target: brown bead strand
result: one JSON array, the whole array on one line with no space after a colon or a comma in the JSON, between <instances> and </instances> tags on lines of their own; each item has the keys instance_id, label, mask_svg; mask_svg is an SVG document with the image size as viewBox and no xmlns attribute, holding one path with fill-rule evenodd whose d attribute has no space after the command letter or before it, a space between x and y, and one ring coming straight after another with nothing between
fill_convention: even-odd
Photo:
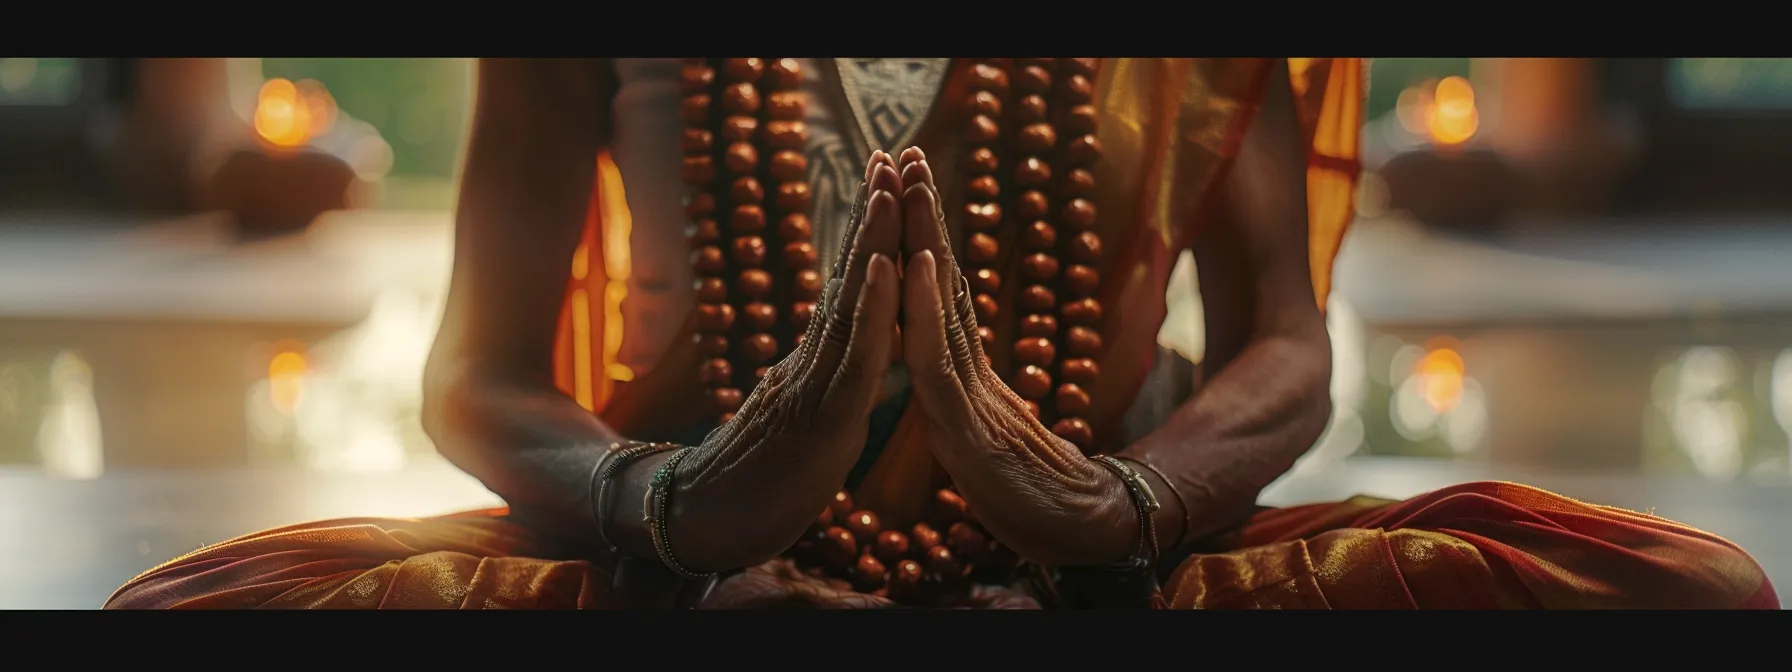
<instances>
[{"instance_id":1,"label":"brown bead strand","mask_svg":"<svg viewBox=\"0 0 1792 672\"><path fill-rule=\"evenodd\" d=\"M1012 183L1021 191L1011 202L1012 221L1023 228L1019 240L1024 254L1019 267L1025 283L1016 298L1023 315L1013 349L1015 370L1011 378L1014 391L1027 401L1032 414L1043 422L1050 422L1041 404L1052 391L1051 372L1057 356L1055 347L1057 298L1051 286L1061 267L1054 253L1058 233L1049 220L1049 190L1053 174L1050 161L1057 133L1050 120L1049 96L1056 64L1055 59L1015 59L1012 81L1016 95L1009 116L1019 130L1013 136L1011 146L1018 159L1013 162Z\"/></svg>"},{"instance_id":2,"label":"brown bead strand","mask_svg":"<svg viewBox=\"0 0 1792 672\"><path fill-rule=\"evenodd\" d=\"M778 241L782 267L789 277L778 279L778 286L784 289L790 305L784 337L764 344L775 354L756 360L755 379L763 379L767 363L793 350L801 340L823 288L823 281L818 269L818 253L812 241L813 229L809 216L811 195L805 151L810 134L804 120L806 104L800 90L803 75L800 62L794 59L768 59L759 87L767 94L759 142L770 157L761 173L774 198L770 210L777 218L776 230L767 238Z\"/></svg>"},{"instance_id":3,"label":"brown bead strand","mask_svg":"<svg viewBox=\"0 0 1792 672\"><path fill-rule=\"evenodd\" d=\"M684 124L683 138L683 180L692 190L685 200L685 213L692 221L688 231L696 277L698 333L694 337L705 359L700 366L699 374L719 412L727 419L739 407L743 393L735 386L733 366L727 356L731 345L729 337L736 320L736 309L729 301L730 289L726 279L730 264L725 250L731 245L730 236L717 221L718 201L714 189L719 176L717 135L712 118L715 96L724 95L715 63L704 59L686 61L682 74L684 97L681 110Z\"/></svg>"},{"instance_id":4,"label":"brown bead strand","mask_svg":"<svg viewBox=\"0 0 1792 672\"><path fill-rule=\"evenodd\" d=\"M1100 236L1092 229L1095 220L1093 164L1100 158L1101 148L1095 136L1097 115L1092 103L1094 93L1093 80L1099 68L1099 59L1058 59L1060 77L1052 91L1059 104L1056 120L1059 131L1058 164L1065 172L1059 179L1059 210L1057 220L1067 233L1058 240L1058 257L1069 261L1057 285L1061 295L1058 311L1066 331L1059 341L1065 353L1053 402L1058 417L1051 431L1087 452L1095 446L1092 428L1083 418L1092 405L1088 389L1099 370L1095 362L1103 347L1098 330L1101 317L1101 305L1094 295L1099 284Z\"/></svg>"}]
</instances>

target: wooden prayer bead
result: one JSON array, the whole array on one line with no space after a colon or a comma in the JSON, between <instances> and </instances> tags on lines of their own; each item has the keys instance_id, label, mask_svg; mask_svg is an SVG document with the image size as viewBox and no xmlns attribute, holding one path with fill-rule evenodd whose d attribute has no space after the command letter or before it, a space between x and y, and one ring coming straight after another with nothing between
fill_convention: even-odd
<instances>
[{"instance_id":1,"label":"wooden prayer bead","mask_svg":"<svg viewBox=\"0 0 1792 672\"><path fill-rule=\"evenodd\" d=\"M704 186L714 181L716 176L714 160L711 156L686 156L683 161L682 178L687 185L696 186Z\"/></svg>"},{"instance_id":2,"label":"wooden prayer bead","mask_svg":"<svg viewBox=\"0 0 1792 672\"><path fill-rule=\"evenodd\" d=\"M935 493L931 509L932 517L946 525L965 520L968 514L968 505L960 495L950 489L939 489Z\"/></svg>"},{"instance_id":3,"label":"wooden prayer bead","mask_svg":"<svg viewBox=\"0 0 1792 672\"><path fill-rule=\"evenodd\" d=\"M1092 99L1094 92L1094 86L1089 78L1079 74L1075 74L1065 79L1062 85L1065 97L1074 104L1088 103Z\"/></svg>"},{"instance_id":4,"label":"wooden prayer bead","mask_svg":"<svg viewBox=\"0 0 1792 672\"><path fill-rule=\"evenodd\" d=\"M692 126L702 126L708 124L711 111L711 97L705 93L696 93L685 97L681 104L681 116L685 124Z\"/></svg>"},{"instance_id":5,"label":"wooden prayer bead","mask_svg":"<svg viewBox=\"0 0 1792 672\"><path fill-rule=\"evenodd\" d=\"M1008 75L999 68L984 64L973 65L971 73L973 87L1003 94L1008 88Z\"/></svg>"},{"instance_id":6,"label":"wooden prayer bead","mask_svg":"<svg viewBox=\"0 0 1792 672\"><path fill-rule=\"evenodd\" d=\"M1043 161L1036 157L1027 157L1016 166L1014 177L1016 184L1025 187L1031 188L1043 186L1049 182L1051 177L1050 167Z\"/></svg>"},{"instance_id":7,"label":"wooden prayer bead","mask_svg":"<svg viewBox=\"0 0 1792 672\"><path fill-rule=\"evenodd\" d=\"M971 524L964 522L959 522L951 526L946 533L946 545L959 557L974 563L980 560L987 552L988 538Z\"/></svg>"},{"instance_id":8,"label":"wooden prayer bead","mask_svg":"<svg viewBox=\"0 0 1792 672\"><path fill-rule=\"evenodd\" d=\"M801 213L790 213L783 217L779 225L779 234L786 242L801 242L808 241L812 234L812 224L806 215Z\"/></svg>"},{"instance_id":9,"label":"wooden prayer bead","mask_svg":"<svg viewBox=\"0 0 1792 672\"><path fill-rule=\"evenodd\" d=\"M880 521L874 512L866 510L859 510L851 513L844 519L843 524L855 537L861 544L870 544L874 542L878 534L882 531Z\"/></svg>"},{"instance_id":10,"label":"wooden prayer bead","mask_svg":"<svg viewBox=\"0 0 1792 672\"><path fill-rule=\"evenodd\" d=\"M771 335L763 333L749 335L741 342L740 347L742 356L752 363L759 363L769 361L777 356L777 342Z\"/></svg>"},{"instance_id":11,"label":"wooden prayer bead","mask_svg":"<svg viewBox=\"0 0 1792 672\"><path fill-rule=\"evenodd\" d=\"M1019 330L1024 337L1050 338L1056 334L1058 327L1056 318L1050 315L1037 314L1024 316Z\"/></svg>"},{"instance_id":12,"label":"wooden prayer bead","mask_svg":"<svg viewBox=\"0 0 1792 672\"><path fill-rule=\"evenodd\" d=\"M1091 298L1083 298L1068 303L1060 308L1060 313L1066 322L1076 325L1094 325L1100 321L1102 313L1100 303Z\"/></svg>"},{"instance_id":13,"label":"wooden prayer bead","mask_svg":"<svg viewBox=\"0 0 1792 672\"><path fill-rule=\"evenodd\" d=\"M965 568L946 546L942 545L929 549L926 556L926 568L927 572L943 579L951 579L961 577Z\"/></svg>"},{"instance_id":14,"label":"wooden prayer bead","mask_svg":"<svg viewBox=\"0 0 1792 672\"><path fill-rule=\"evenodd\" d=\"M1018 70L1013 78L1013 85L1017 92L1028 94L1035 94L1044 92L1050 89L1052 81L1051 73L1040 67L1034 66L1026 66Z\"/></svg>"},{"instance_id":15,"label":"wooden prayer bead","mask_svg":"<svg viewBox=\"0 0 1792 672\"><path fill-rule=\"evenodd\" d=\"M682 199L686 216L695 219L709 216L715 211L716 200L713 194L704 191L691 194Z\"/></svg>"},{"instance_id":16,"label":"wooden prayer bead","mask_svg":"<svg viewBox=\"0 0 1792 672\"><path fill-rule=\"evenodd\" d=\"M1093 359L1068 359L1061 366L1061 373L1065 381L1084 386L1091 385L1100 376L1100 367Z\"/></svg>"},{"instance_id":17,"label":"wooden prayer bead","mask_svg":"<svg viewBox=\"0 0 1792 672\"><path fill-rule=\"evenodd\" d=\"M825 506L817 516L815 521L811 526L818 531L823 531L834 524L835 518L832 508Z\"/></svg>"},{"instance_id":18,"label":"wooden prayer bead","mask_svg":"<svg viewBox=\"0 0 1792 672\"><path fill-rule=\"evenodd\" d=\"M714 69L702 64L686 64L681 71L681 82L684 92L688 94L707 91L713 83L715 78L715 73Z\"/></svg>"},{"instance_id":19,"label":"wooden prayer bead","mask_svg":"<svg viewBox=\"0 0 1792 672\"><path fill-rule=\"evenodd\" d=\"M723 121L720 130L721 137L725 142L738 143L750 142L758 128L758 119L751 116L736 115L727 117Z\"/></svg>"},{"instance_id":20,"label":"wooden prayer bead","mask_svg":"<svg viewBox=\"0 0 1792 672\"><path fill-rule=\"evenodd\" d=\"M722 60L722 74L725 80L731 82L753 82L759 78L764 68L764 60L757 58L728 58Z\"/></svg>"},{"instance_id":21,"label":"wooden prayer bead","mask_svg":"<svg viewBox=\"0 0 1792 672\"><path fill-rule=\"evenodd\" d=\"M987 294L976 294L973 300L974 311L979 323L993 323L999 313L999 305L994 298Z\"/></svg>"},{"instance_id":22,"label":"wooden prayer bead","mask_svg":"<svg viewBox=\"0 0 1792 672\"><path fill-rule=\"evenodd\" d=\"M965 255L968 260L975 264L986 264L993 261L999 250L999 244L996 239L988 234L979 232L971 235L967 240Z\"/></svg>"},{"instance_id":23,"label":"wooden prayer bead","mask_svg":"<svg viewBox=\"0 0 1792 672\"><path fill-rule=\"evenodd\" d=\"M756 206L764 200L764 189L757 179L751 176L744 176L738 178L731 183L729 193L730 200L737 204L750 204ZM761 216L761 228L763 225L763 216Z\"/></svg>"},{"instance_id":24,"label":"wooden prayer bead","mask_svg":"<svg viewBox=\"0 0 1792 672\"><path fill-rule=\"evenodd\" d=\"M1023 274L1027 279L1037 281L1045 281L1055 277L1059 269L1059 263L1056 258L1048 254L1040 253L1034 253L1023 259L1022 268Z\"/></svg>"},{"instance_id":25,"label":"wooden prayer bead","mask_svg":"<svg viewBox=\"0 0 1792 672\"><path fill-rule=\"evenodd\" d=\"M1095 108L1091 105L1077 105L1068 110L1060 124L1066 132L1082 135L1095 133L1096 129L1098 116Z\"/></svg>"},{"instance_id":26,"label":"wooden prayer bead","mask_svg":"<svg viewBox=\"0 0 1792 672\"><path fill-rule=\"evenodd\" d=\"M1056 409L1060 413L1073 416L1079 416L1088 412L1091 402L1089 395L1078 385L1071 383L1066 383L1059 386L1055 395Z\"/></svg>"},{"instance_id":27,"label":"wooden prayer bead","mask_svg":"<svg viewBox=\"0 0 1792 672\"><path fill-rule=\"evenodd\" d=\"M769 367L762 366L753 370L753 381L755 384L765 379L769 373Z\"/></svg>"},{"instance_id":28,"label":"wooden prayer bead","mask_svg":"<svg viewBox=\"0 0 1792 672\"><path fill-rule=\"evenodd\" d=\"M742 205L735 208L730 218L730 229L737 234L755 234L761 232L765 227L765 219L764 212L759 205ZM757 244L762 255L764 245L761 239ZM737 239L735 243L737 247L737 260L739 255L738 247L743 239Z\"/></svg>"},{"instance_id":29,"label":"wooden prayer bead","mask_svg":"<svg viewBox=\"0 0 1792 672\"><path fill-rule=\"evenodd\" d=\"M736 263L744 267L755 268L764 264L767 252L764 240L758 236L744 236L733 240L732 245L733 258Z\"/></svg>"},{"instance_id":30,"label":"wooden prayer bead","mask_svg":"<svg viewBox=\"0 0 1792 672\"><path fill-rule=\"evenodd\" d=\"M1000 286L1000 279L998 274L994 269L983 268L976 270L967 278L974 292L993 294L997 292Z\"/></svg>"},{"instance_id":31,"label":"wooden prayer bead","mask_svg":"<svg viewBox=\"0 0 1792 672\"><path fill-rule=\"evenodd\" d=\"M1024 399L1037 401L1050 393L1052 381L1050 375L1043 369L1037 366L1027 365L1014 375L1014 391Z\"/></svg>"},{"instance_id":32,"label":"wooden prayer bead","mask_svg":"<svg viewBox=\"0 0 1792 672\"><path fill-rule=\"evenodd\" d=\"M1029 220L1035 220L1044 218L1049 210L1049 200L1045 194L1037 190L1024 192L1016 202L1016 216L1024 221Z\"/></svg>"},{"instance_id":33,"label":"wooden prayer bead","mask_svg":"<svg viewBox=\"0 0 1792 672\"><path fill-rule=\"evenodd\" d=\"M698 306L698 326L705 331L713 333L725 333L730 329L735 318L735 309L731 305L724 303L717 304L703 304Z\"/></svg>"},{"instance_id":34,"label":"wooden prayer bead","mask_svg":"<svg viewBox=\"0 0 1792 672\"><path fill-rule=\"evenodd\" d=\"M991 350L995 347L996 339L995 333L993 329L987 326L978 326L978 335L979 341L986 352Z\"/></svg>"},{"instance_id":35,"label":"wooden prayer bead","mask_svg":"<svg viewBox=\"0 0 1792 672\"><path fill-rule=\"evenodd\" d=\"M787 265L798 268L812 267L816 262L816 251L813 244L808 242L793 242L785 245L784 252L784 260Z\"/></svg>"},{"instance_id":36,"label":"wooden prayer bead","mask_svg":"<svg viewBox=\"0 0 1792 672\"><path fill-rule=\"evenodd\" d=\"M1099 140L1093 135L1085 134L1074 139L1068 144L1065 150L1065 158L1075 165L1090 165L1100 158L1102 152Z\"/></svg>"},{"instance_id":37,"label":"wooden prayer bead","mask_svg":"<svg viewBox=\"0 0 1792 672\"><path fill-rule=\"evenodd\" d=\"M888 563L895 563L907 556L910 550L910 543L908 537L899 531L891 530L885 530L878 535L873 552L881 559Z\"/></svg>"},{"instance_id":38,"label":"wooden prayer bead","mask_svg":"<svg viewBox=\"0 0 1792 672\"><path fill-rule=\"evenodd\" d=\"M966 224L974 230L985 230L997 227L1002 217L1000 206L994 203L974 204L966 204L967 219Z\"/></svg>"},{"instance_id":39,"label":"wooden prayer bead","mask_svg":"<svg viewBox=\"0 0 1792 672\"><path fill-rule=\"evenodd\" d=\"M701 219L687 226L685 235L692 246L698 249L720 242L722 238L721 229L715 221L710 219Z\"/></svg>"},{"instance_id":40,"label":"wooden prayer bead","mask_svg":"<svg viewBox=\"0 0 1792 672\"><path fill-rule=\"evenodd\" d=\"M791 312L791 323L799 329L807 327L815 312L815 306L814 302L800 301L793 304Z\"/></svg>"},{"instance_id":41,"label":"wooden prayer bead","mask_svg":"<svg viewBox=\"0 0 1792 672\"><path fill-rule=\"evenodd\" d=\"M968 186L971 196L978 199L987 200L996 198L1000 192L999 181L992 176L986 175L972 179Z\"/></svg>"},{"instance_id":42,"label":"wooden prayer bead","mask_svg":"<svg viewBox=\"0 0 1792 672\"><path fill-rule=\"evenodd\" d=\"M1064 285L1074 296L1081 297L1093 294L1099 286L1100 278L1099 274L1092 266L1077 264L1066 269L1064 275Z\"/></svg>"},{"instance_id":43,"label":"wooden prayer bead","mask_svg":"<svg viewBox=\"0 0 1792 672\"><path fill-rule=\"evenodd\" d=\"M1055 358L1055 349L1051 341L1046 338L1022 338L1015 343L1014 352L1016 360L1023 364L1042 367L1049 366Z\"/></svg>"},{"instance_id":44,"label":"wooden prayer bead","mask_svg":"<svg viewBox=\"0 0 1792 672\"><path fill-rule=\"evenodd\" d=\"M719 423L725 424L731 421L736 415L734 412L727 412L719 415Z\"/></svg>"},{"instance_id":45,"label":"wooden prayer bead","mask_svg":"<svg viewBox=\"0 0 1792 672\"><path fill-rule=\"evenodd\" d=\"M804 269L795 275L792 282L792 293L798 300L811 301L819 298L823 285L819 271Z\"/></svg>"},{"instance_id":46,"label":"wooden prayer bead","mask_svg":"<svg viewBox=\"0 0 1792 672\"><path fill-rule=\"evenodd\" d=\"M1044 221L1034 221L1028 228L1023 237L1023 245L1027 248L1033 250L1048 250L1053 247L1056 242L1056 230Z\"/></svg>"},{"instance_id":47,"label":"wooden prayer bead","mask_svg":"<svg viewBox=\"0 0 1792 672\"><path fill-rule=\"evenodd\" d=\"M767 145L774 149L799 151L803 150L809 138L809 132L804 121L770 121L765 124L761 132Z\"/></svg>"},{"instance_id":48,"label":"wooden prayer bead","mask_svg":"<svg viewBox=\"0 0 1792 672\"><path fill-rule=\"evenodd\" d=\"M805 182L787 182L779 185L778 190L777 205L785 211L806 212L810 202L811 193L810 186Z\"/></svg>"},{"instance_id":49,"label":"wooden prayer bead","mask_svg":"<svg viewBox=\"0 0 1792 672\"><path fill-rule=\"evenodd\" d=\"M697 292L699 301L706 303L722 303L727 301L729 292L727 285L721 278L707 277L696 281Z\"/></svg>"},{"instance_id":50,"label":"wooden prayer bead","mask_svg":"<svg viewBox=\"0 0 1792 672\"><path fill-rule=\"evenodd\" d=\"M1046 121L1048 109L1045 99L1038 95L1027 95L1018 101L1016 107L1016 121L1026 125Z\"/></svg>"},{"instance_id":51,"label":"wooden prayer bead","mask_svg":"<svg viewBox=\"0 0 1792 672\"><path fill-rule=\"evenodd\" d=\"M1042 312L1051 310L1056 304L1055 294L1047 287L1040 285L1032 285L1023 289L1019 299L1020 304L1025 311Z\"/></svg>"},{"instance_id":52,"label":"wooden prayer bead","mask_svg":"<svg viewBox=\"0 0 1792 672\"><path fill-rule=\"evenodd\" d=\"M767 98L765 107L767 115L773 120L786 121L794 121L802 118L804 110L804 104L799 92L793 91L785 91L770 94Z\"/></svg>"},{"instance_id":53,"label":"wooden prayer bead","mask_svg":"<svg viewBox=\"0 0 1792 672\"><path fill-rule=\"evenodd\" d=\"M969 98L968 107L975 114L993 118L1000 118L1002 110L1001 100L997 95L989 91L977 91Z\"/></svg>"},{"instance_id":54,"label":"wooden prayer bead","mask_svg":"<svg viewBox=\"0 0 1792 672\"><path fill-rule=\"evenodd\" d=\"M972 118L967 130L967 141L980 144L993 142L999 138L999 127L994 119L985 115L977 115Z\"/></svg>"},{"instance_id":55,"label":"wooden prayer bead","mask_svg":"<svg viewBox=\"0 0 1792 672\"><path fill-rule=\"evenodd\" d=\"M768 303L754 301L747 304L740 310L741 319L748 329L755 331L761 331L769 329L775 325L777 320L777 309Z\"/></svg>"},{"instance_id":56,"label":"wooden prayer bead","mask_svg":"<svg viewBox=\"0 0 1792 672\"><path fill-rule=\"evenodd\" d=\"M752 173L757 167L759 159L757 151L752 144L745 142L735 142L730 145L724 153L724 164L728 170L736 174Z\"/></svg>"},{"instance_id":57,"label":"wooden prayer bead","mask_svg":"<svg viewBox=\"0 0 1792 672\"><path fill-rule=\"evenodd\" d=\"M1078 262L1089 263L1098 260L1101 254L1101 245L1100 238L1092 232L1082 232L1072 239L1069 246L1069 251L1071 259Z\"/></svg>"},{"instance_id":58,"label":"wooden prayer bead","mask_svg":"<svg viewBox=\"0 0 1792 672\"><path fill-rule=\"evenodd\" d=\"M941 535L933 528L926 523L916 523L910 530L909 537L913 543L913 547L916 552L922 554L941 543Z\"/></svg>"},{"instance_id":59,"label":"wooden prayer bead","mask_svg":"<svg viewBox=\"0 0 1792 672\"><path fill-rule=\"evenodd\" d=\"M1095 183L1093 174L1089 170L1079 168L1069 171L1061 186L1067 196L1088 196L1094 193Z\"/></svg>"},{"instance_id":60,"label":"wooden prayer bead","mask_svg":"<svg viewBox=\"0 0 1792 672\"><path fill-rule=\"evenodd\" d=\"M873 555L867 554L860 557L854 571L854 587L861 591L872 591L883 587L887 577L885 565Z\"/></svg>"},{"instance_id":61,"label":"wooden prayer bead","mask_svg":"<svg viewBox=\"0 0 1792 672\"><path fill-rule=\"evenodd\" d=\"M1055 146L1057 139L1056 131L1047 123L1035 123L1024 126L1016 136L1016 144L1024 153L1039 154L1048 151Z\"/></svg>"},{"instance_id":62,"label":"wooden prayer bead","mask_svg":"<svg viewBox=\"0 0 1792 672\"><path fill-rule=\"evenodd\" d=\"M694 266L700 273L709 274L719 274L726 270L726 261L720 248L712 245L701 248L694 254Z\"/></svg>"},{"instance_id":63,"label":"wooden prayer bead","mask_svg":"<svg viewBox=\"0 0 1792 672\"><path fill-rule=\"evenodd\" d=\"M769 165L771 174L774 179L785 181L789 181L801 179L806 175L807 167L807 159L800 153L790 150L784 150L774 154Z\"/></svg>"},{"instance_id":64,"label":"wooden prayer bead","mask_svg":"<svg viewBox=\"0 0 1792 672\"><path fill-rule=\"evenodd\" d=\"M762 77L762 83L767 87L778 90L795 89L801 85L802 73L800 64L796 59L784 58L772 61L767 67Z\"/></svg>"},{"instance_id":65,"label":"wooden prayer bead","mask_svg":"<svg viewBox=\"0 0 1792 672\"><path fill-rule=\"evenodd\" d=\"M1093 77L1097 72L1100 59L1092 58L1073 58L1069 59L1060 59L1065 66L1071 69L1076 73L1088 77Z\"/></svg>"},{"instance_id":66,"label":"wooden prayer bead","mask_svg":"<svg viewBox=\"0 0 1792 672\"><path fill-rule=\"evenodd\" d=\"M704 355L712 357L721 357L727 354L729 347L729 340L724 336L717 334L696 334L694 338L698 345L699 352Z\"/></svg>"},{"instance_id":67,"label":"wooden prayer bead","mask_svg":"<svg viewBox=\"0 0 1792 672\"><path fill-rule=\"evenodd\" d=\"M999 168L999 159L995 152L989 148L984 147L973 150L968 159L967 165L973 175L985 175L993 173Z\"/></svg>"},{"instance_id":68,"label":"wooden prayer bead","mask_svg":"<svg viewBox=\"0 0 1792 672\"><path fill-rule=\"evenodd\" d=\"M731 388L717 388L712 391L712 397L718 406L723 412L732 413L739 409L743 400L743 394L739 389Z\"/></svg>"},{"instance_id":69,"label":"wooden prayer bead","mask_svg":"<svg viewBox=\"0 0 1792 672\"><path fill-rule=\"evenodd\" d=\"M823 563L836 568L843 568L854 562L857 552L857 542L852 533L841 527L835 526L827 529L817 544L817 550Z\"/></svg>"},{"instance_id":70,"label":"wooden prayer bead","mask_svg":"<svg viewBox=\"0 0 1792 672\"><path fill-rule=\"evenodd\" d=\"M731 380L733 374L732 367L728 360L723 358L714 358L705 362L700 371L702 382L706 385L714 386L724 384Z\"/></svg>"},{"instance_id":71,"label":"wooden prayer bead","mask_svg":"<svg viewBox=\"0 0 1792 672\"><path fill-rule=\"evenodd\" d=\"M758 111L761 103L760 95L755 87L749 83L740 83L727 86L721 92L722 109L728 114L743 115L752 114Z\"/></svg>"},{"instance_id":72,"label":"wooden prayer bead","mask_svg":"<svg viewBox=\"0 0 1792 672\"><path fill-rule=\"evenodd\" d=\"M713 150L713 133L707 129L699 128L688 128L683 131L681 141L681 148L685 154L706 154Z\"/></svg>"},{"instance_id":73,"label":"wooden prayer bead","mask_svg":"<svg viewBox=\"0 0 1792 672\"><path fill-rule=\"evenodd\" d=\"M1036 420L1041 418L1042 410L1039 404L1033 401L1024 401L1022 402L1027 413Z\"/></svg>"},{"instance_id":74,"label":"wooden prayer bead","mask_svg":"<svg viewBox=\"0 0 1792 672\"><path fill-rule=\"evenodd\" d=\"M1095 206L1088 200L1081 198L1076 198L1067 202L1061 211L1060 221L1073 229L1082 230L1088 229L1093 225L1096 214Z\"/></svg>"},{"instance_id":75,"label":"wooden prayer bead","mask_svg":"<svg viewBox=\"0 0 1792 672\"><path fill-rule=\"evenodd\" d=\"M1080 448L1087 449L1093 442L1092 430L1086 422L1079 418L1065 418L1056 422L1052 428L1053 433Z\"/></svg>"},{"instance_id":76,"label":"wooden prayer bead","mask_svg":"<svg viewBox=\"0 0 1792 672\"><path fill-rule=\"evenodd\" d=\"M896 563L895 569L888 579L888 585L892 598L903 599L914 599L921 586L924 576L924 572L920 564L913 560L901 560Z\"/></svg>"}]
</instances>

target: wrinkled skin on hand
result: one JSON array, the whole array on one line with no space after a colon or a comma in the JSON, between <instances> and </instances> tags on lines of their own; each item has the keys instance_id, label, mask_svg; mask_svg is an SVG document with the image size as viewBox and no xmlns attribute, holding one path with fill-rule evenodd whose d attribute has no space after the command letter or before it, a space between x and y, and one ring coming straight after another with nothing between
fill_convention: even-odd
<instances>
[{"instance_id":1,"label":"wrinkled skin on hand","mask_svg":"<svg viewBox=\"0 0 1792 672\"><path fill-rule=\"evenodd\" d=\"M852 243L844 247L803 339L793 353L774 365L732 419L716 430L679 465L669 524L682 560L701 571L754 565L778 555L802 534L840 486L865 445L869 416L890 361L899 299L899 271L894 262L900 247L900 182L892 157L877 151L869 163L847 234Z\"/></svg>"},{"instance_id":2,"label":"wrinkled skin on hand","mask_svg":"<svg viewBox=\"0 0 1792 672\"><path fill-rule=\"evenodd\" d=\"M1084 456L1077 447L1044 427L1029 411L1025 402L995 375L984 352L966 282L950 250L938 192L930 168L919 148L902 154L904 249L909 255L904 283L903 357L913 379L917 398L929 419L934 454L981 523L997 539L1025 559L1042 565L1103 565L1129 558L1138 543L1137 517L1121 479Z\"/></svg>"}]
</instances>

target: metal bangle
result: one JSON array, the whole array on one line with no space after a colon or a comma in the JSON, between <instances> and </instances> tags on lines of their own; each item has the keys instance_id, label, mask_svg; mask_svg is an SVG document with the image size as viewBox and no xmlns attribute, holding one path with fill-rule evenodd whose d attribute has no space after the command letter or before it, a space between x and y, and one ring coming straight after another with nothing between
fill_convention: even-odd
<instances>
[{"instance_id":1,"label":"metal bangle","mask_svg":"<svg viewBox=\"0 0 1792 672\"><path fill-rule=\"evenodd\" d=\"M706 580L714 574L693 572L678 562L670 546L668 532L670 499L676 468L692 451L688 447L677 450L655 473L643 501L644 521L650 532L655 549L662 563L677 575L690 580Z\"/></svg>"},{"instance_id":2,"label":"metal bangle","mask_svg":"<svg viewBox=\"0 0 1792 672\"><path fill-rule=\"evenodd\" d=\"M596 492L592 502L593 515L596 519L599 540L613 553L620 553L620 548L610 540L607 534L608 485L613 480L615 475L632 463L648 455L670 448L672 444L653 443L633 441L618 443L613 443L609 452L600 460L601 470L598 471Z\"/></svg>"},{"instance_id":3,"label":"metal bangle","mask_svg":"<svg viewBox=\"0 0 1792 672\"><path fill-rule=\"evenodd\" d=\"M1107 455L1095 455L1090 458L1119 476L1128 491L1139 516L1140 536L1139 547L1134 556L1108 568L1114 571L1130 572L1148 568L1154 565L1159 554L1154 514L1162 507L1149 485L1138 472L1119 460Z\"/></svg>"},{"instance_id":4,"label":"metal bangle","mask_svg":"<svg viewBox=\"0 0 1792 672\"><path fill-rule=\"evenodd\" d=\"M1181 546L1192 532L1194 511L1187 506L1187 501L1180 493L1174 482L1156 466L1145 460L1125 457L1118 458L1125 462L1136 464L1158 476L1166 485L1184 513L1184 527L1176 540L1166 547L1175 549Z\"/></svg>"}]
</instances>

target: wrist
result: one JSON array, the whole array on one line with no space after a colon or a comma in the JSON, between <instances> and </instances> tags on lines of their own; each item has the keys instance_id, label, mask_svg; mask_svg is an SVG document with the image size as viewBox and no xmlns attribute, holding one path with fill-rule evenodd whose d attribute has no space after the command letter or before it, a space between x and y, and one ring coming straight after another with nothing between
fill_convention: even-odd
<instances>
[{"instance_id":1,"label":"wrist","mask_svg":"<svg viewBox=\"0 0 1792 672\"><path fill-rule=\"evenodd\" d=\"M1165 477L1161 470L1142 458L1122 456L1117 458L1134 468L1157 496L1160 507L1154 514L1154 523L1162 545L1160 551L1169 551L1185 542L1189 531L1189 513L1179 491Z\"/></svg>"}]
</instances>

